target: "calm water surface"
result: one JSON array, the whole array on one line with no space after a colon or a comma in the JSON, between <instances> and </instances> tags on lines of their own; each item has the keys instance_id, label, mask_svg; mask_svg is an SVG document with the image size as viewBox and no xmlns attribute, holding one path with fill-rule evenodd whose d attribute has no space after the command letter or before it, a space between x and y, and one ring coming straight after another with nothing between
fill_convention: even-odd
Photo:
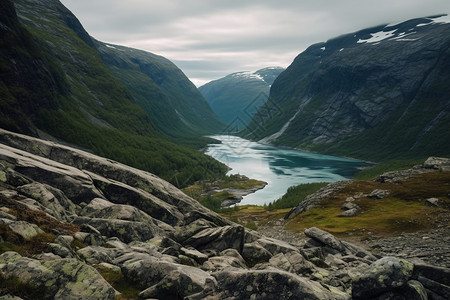
<instances>
[{"instance_id":1,"label":"calm water surface","mask_svg":"<svg viewBox=\"0 0 450 300\"><path fill-rule=\"evenodd\" d=\"M220 144L212 144L208 146L207 154L222 162L232 169L228 174L240 174L255 179L262 180L268 183L265 188L247 196L237 205L255 204L260 205L268 204L279 198L286 192L289 187L303 183L322 182L332 182L347 179L354 175L361 168L369 165L361 161L338 157L275 147L246 140L239 137L227 135L217 135L212 137L223 142Z\"/></svg>"}]
</instances>

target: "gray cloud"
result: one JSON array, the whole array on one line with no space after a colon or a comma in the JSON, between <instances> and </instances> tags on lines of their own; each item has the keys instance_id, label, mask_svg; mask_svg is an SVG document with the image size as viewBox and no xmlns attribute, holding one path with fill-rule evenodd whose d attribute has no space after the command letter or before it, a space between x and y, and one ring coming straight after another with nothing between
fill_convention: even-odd
<instances>
[{"instance_id":1,"label":"gray cloud","mask_svg":"<svg viewBox=\"0 0 450 300\"><path fill-rule=\"evenodd\" d=\"M138 48L164 56L177 64L194 83L198 85L236 71L252 70L275 65L287 67L298 54L312 44L343 34L378 25L403 21L412 18L445 13L450 13L450 2L446 0L381 0L377 1L359 0L274 0L167 0L163 1L151 0L61 0L65 5L77 16L90 34L99 40Z\"/></svg>"}]
</instances>

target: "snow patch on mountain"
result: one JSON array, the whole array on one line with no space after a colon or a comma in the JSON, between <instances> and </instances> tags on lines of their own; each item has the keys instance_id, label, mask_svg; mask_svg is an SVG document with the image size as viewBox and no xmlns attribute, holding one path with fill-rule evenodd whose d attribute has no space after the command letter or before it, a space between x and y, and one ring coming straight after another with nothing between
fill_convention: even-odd
<instances>
[{"instance_id":1,"label":"snow patch on mountain","mask_svg":"<svg viewBox=\"0 0 450 300\"><path fill-rule=\"evenodd\" d=\"M239 78L251 79L255 79L259 80L264 81L264 78L260 75L256 73L249 71L245 71L243 72L238 72L231 75L232 77Z\"/></svg>"},{"instance_id":2,"label":"snow patch on mountain","mask_svg":"<svg viewBox=\"0 0 450 300\"><path fill-rule=\"evenodd\" d=\"M388 39L395 36L395 34L394 34L397 30L396 28L395 30L387 31L388 32L382 31L380 31L375 33L371 33L371 38L367 39L360 39L356 42L359 43L377 43L383 40Z\"/></svg>"}]
</instances>

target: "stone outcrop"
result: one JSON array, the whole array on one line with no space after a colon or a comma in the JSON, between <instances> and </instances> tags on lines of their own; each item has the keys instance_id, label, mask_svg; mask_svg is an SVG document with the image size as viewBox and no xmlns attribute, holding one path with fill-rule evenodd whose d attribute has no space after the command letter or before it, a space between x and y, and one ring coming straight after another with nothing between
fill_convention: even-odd
<instances>
[{"instance_id":1,"label":"stone outcrop","mask_svg":"<svg viewBox=\"0 0 450 300\"><path fill-rule=\"evenodd\" d=\"M8 249L0 253L0 299L32 298L53 299L113 299L122 292L125 283L135 291L134 297L158 299L324 299L377 298L404 293L414 299L425 296L434 299L448 298L448 283L449 269L431 266L420 262L390 257L381 259L362 248L341 240L322 230L313 227L305 231L308 240L294 244L271 238L233 223L206 209L171 185L151 174L82 151L0 130L0 244Z\"/></svg>"}]
</instances>

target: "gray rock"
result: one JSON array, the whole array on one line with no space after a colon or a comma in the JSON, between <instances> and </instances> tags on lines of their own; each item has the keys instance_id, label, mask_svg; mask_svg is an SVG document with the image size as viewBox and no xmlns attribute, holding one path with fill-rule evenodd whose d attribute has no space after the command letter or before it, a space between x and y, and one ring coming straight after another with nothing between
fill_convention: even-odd
<instances>
[{"instance_id":1,"label":"gray rock","mask_svg":"<svg viewBox=\"0 0 450 300\"><path fill-rule=\"evenodd\" d=\"M213 280L210 274L204 271L194 267L171 263L160 260L147 254L141 254L137 255L125 255L116 259L114 263L120 266L125 277L145 289L139 295L143 298L161 298L166 299L187 296L202 291L205 285L207 279Z\"/></svg>"},{"instance_id":2,"label":"gray rock","mask_svg":"<svg viewBox=\"0 0 450 300\"><path fill-rule=\"evenodd\" d=\"M67 221L69 215L75 214L75 205L61 191L48 185L42 184L37 182L33 182L28 184L21 186L17 188L21 193L39 202L43 206L48 209L45 211L50 214L59 220L63 221Z\"/></svg>"},{"instance_id":3,"label":"gray rock","mask_svg":"<svg viewBox=\"0 0 450 300\"><path fill-rule=\"evenodd\" d=\"M82 224L88 224L94 227L101 232L101 234L108 238L112 237L116 237L126 243L134 241L145 241L150 239L163 231L155 225L147 223L127 221L123 220L111 219L85 218L87 217L78 217L73 220L73 223L81 225Z\"/></svg>"},{"instance_id":4,"label":"gray rock","mask_svg":"<svg viewBox=\"0 0 450 300\"><path fill-rule=\"evenodd\" d=\"M19 235L23 238L27 240L29 240L38 235L44 233L44 231L37 226L37 225L29 223L25 221L17 221L10 223L8 226L13 232Z\"/></svg>"},{"instance_id":5,"label":"gray rock","mask_svg":"<svg viewBox=\"0 0 450 300\"><path fill-rule=\"evenodd\" d=\"M6 182L11 185L16 186L16 187L28 184L32 182L33 181L29 178L17 172L12 169L8 168L6 171Z\"/></svg>"},{"instance_id":6,"label":"gray rock","mask_svg":"<svg viewBox=\"0 0 450 300\"><path fill-rule=\"evenodd\" d=\"M283 241L266 237L263 237L257 240L258 245L259 244L273 255L280 253L298 252L300 250L294 246L293 245Z\"/></svg>"},{"instance_id":7,"label":"gray rock","mask_svg":"<svg viewBox=\"0 0 450 300\"><path fill-rule=\"evenodd\" d=\"M115 205L111 202L105 199L101 198L93 198L87 205L83 207L83 209L80 213L81 216L88 216L93 213L101 210L107 207L109 207Z\"/></svg>"},{"instance_id":8,"label":"gray rock","mask_svg":"<svg viewBox=\"0 0 450 300\"><path fill-rule=\"evenodd\" d=\"M112 263L113 259L111 258L114 257L116 252L114 249L107 248L95 246L88 246L77 251L77 254L87 263L91 265L94 265L102 263Z\"/></svg>"},{"instance_id":9,"label":"gray rock","mask_svg":"<svg viewBox=\"0 0 450 300\"><path fill-rule=\"evenodd\" d=\"M357 215L359 211L358 208L353 208L348 210L347 210L341 213L340 216L341 217L351 217Z\"/></svg>"},{"instance_id":10,"label":"gray rock","mask_svg":"<svg viewBox=\"0 0 450 300\"><path fill-rule=\"evenodd\" d=\"M185 245L191 246L195 248L200 251L209 249L213 249L217 251L222 251L230 248L235 249L241 253L243 249L244 241L244 228L241 226L222 226L224 227L209 228L202 230L189 238L185 241Z\"/></svg>"},{"instance_id":11,"label":"gray rock","mask_svg":"<svg viewBox=\"0 0 450 300\"><path fill-rule=\"evenodd\" d=\"M188 249L183 247L180 249L180 253L190 258L195 260L199 265L201 265L206 261L208 260L208 256L202 253L195 249L191 248Z\"/></svg>"},{"instance_id":12,"label":"gray rock","mask_svg":"<svg viewBox=\"0 0 450 300\"><path fill-rule=\"evenodd\" d=\"M235 257L227 256L215 256L210 258L205 262L203 263L202 268L202 269L207 271L214 272L220 271L230 267L247 269L247 267L244 260Z\"/></svg>"},{"instance_id":13,"label":"gray rock","mask_svg":"<svg viewBox=\"0 0 450 300\"><path fill-rule=\"evenodd\" d=\"M374 199L380 199L387 198L390 194L391 193L387 190L377 189L375 189L366 197Z\"/></svg>"},{"instance_id":14,"label":"gray rock","mask_svg":"<svg viewBox=\"0 0 450 300\"><path fill-rule=\"evenodd\" d=\"M331 234L320 229L315 227L311 227L313 228L306 229L304 233L305 233L305 235L330 247L340 252L345 252L346 250L345 246L342 243L342 242Z\"/></svg>"},{"instance_id":15,"label":"gray rock","mask_svg":"<svg viewBox=\"0 0 450 300\"><path fill-rule=\"evenodd\" d=\"M259 263L266 262L268 262L272 256L272 253L271 253L260 244L257 242L251 242L253 243L248 243L244 244L242 255L245 260L249 266L253 266Z\"/></svg>"},{"instance_id":16,"label":"gray rock","mask_svg":"<svg viewBox=\"0 0 450 300\"><path fill-rule=\"evenodd\" d=\"M262 270L247 270L230 268L213 274L216 280L209 281L207 286L203 291L188 298L190 300L205 299L312 299L322 299L320 300L332 299L336 300L341 299L350 299L347 294L335 290L331 291L327 289L317 282L288 273L274 268L270 268Z\"/></svg>"},{"instance_id":17,"label":"gray rock","mask_svg":"<svg viewBox=\"0 0 450 300\"><path fill-rule=\"evenodd\" d=\"M438 207L440 202L438 198L429 198L425 200L425 203L427 206Z\"/></svg>"},{"instance_id":18,"label":"gray rock","mask_svg":"<svg viewBox=\"0 0 450 300\"><path fill-rule=\"evenodd\" d=\"M359 209L359 206L356 204L352 202L347 202L340 208L345 211L353 209ZM353 197L352 198L353 200Z\"/></svg>"},{"instance_id":19,"label":"gray rock","mask_svg":"<svg viewBox=\"0 0 450 300\"><path fill-rule=\"evenodd\" d=\"M450 287L450 269L441 267L424 264L415 264L414 267L414 277L422 276L443 284Z\"/></svg>"},{"instance_id":20,"label":"gray rock","mask_svg":"<svg viewBox=\"0 0 450 300\"><path fill-rule=\"evenodd\" d=\"M18 279L24 283L42 291L42 298L49 299L115 299L116 292L100 275L94 268L74 259L61 259L43 262L33 259L22 257L17 259L17 255L13 259L9 258L7 263L0 266L0 274L5 278L14 278ZM0 256L0 260L4 259L5 254ZM9 252L6 256L12 256Z\"/></svg>"},{"instance_id":21,"label":"gray rock","mask_svg":"<svg viewBox=\"0 0 450 300\"><path fill-rule=\"evenodd\" d=\"M371 265L361 276L354 279L352 285L352 295L353 299L366 299L378 296L391 291L402 287L406 285L408 281L412 278L414 265L405 260L393 257L384 257Z\"/></svg>"},{"instance_id":22,"label":"gray rock","mask_svg":"<svg viewBox=\"0 0 450 300\"><path fill-rule=\"evenodd\" d=\"M5 219L13 221L16 221L17 219L16 217L6 212L0 210L0 219Z\"/></svg>"},{"instance_id":23,"label":"gray rock","mask_svg":"<svg viewBox=\"0 0 450 300\"><path fill-rule=\"evenodd\" d=\"M55 187L64 192L67 197L76 203L79 203L86 199L90 199L100 197L101 193L97 189L89 176L76 168L53 161L45 158L30 154L24 151L13 148L0 144L2 151L0 155L0 159L4 160L14 165L14 170L38 182L47 184L51 186Z\"/></svg>"},{"instance_id":24,"label":"gray rock","mask_svg":"<svg viewBox=\"0 0 450 300\"><path fill-rule=\"evenodd\" d=\"M285 271L292 273L304 275L308 275L313 273L315 269L314 265L303 257L300 253L296 252L289 252L285 254L284 253L280 253L272 257L269 262L273 266Z\"/></svg>"},{"instance_id":25,"label":"gray rock","mask_svg":"<svg viewBox=\"0 0 450 300\"><path fill-rule=\"evenodd\" d=\"M446 171L450 171L450 160L449 158L435 157L430 157L423 163L423 167L429 169L439 170Z\"/></svg>"}]
</instances>

